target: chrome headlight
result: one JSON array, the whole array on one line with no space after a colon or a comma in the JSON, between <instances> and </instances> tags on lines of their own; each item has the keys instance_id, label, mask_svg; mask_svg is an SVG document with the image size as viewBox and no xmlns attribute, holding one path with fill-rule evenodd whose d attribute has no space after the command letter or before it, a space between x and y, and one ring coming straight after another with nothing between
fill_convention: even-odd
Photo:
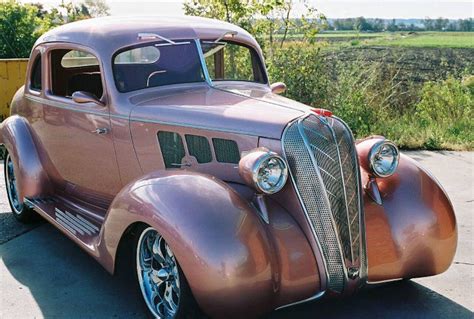
<instances>
[{"instance_id":1,"label":"chrome headlight","mask_svg":"<svg viewBox=\"0 0 474 319\"><path fill-rule=\"evenodd\" d=\"M398 166L399 160L399 150L395 144L387 140L383 140L373 145L369 153L369 159L370 167L372 171L376 176L381 177L387 177L393 175Z\"/></svg>"},{"instance_id":2,"label":"chrome headlight","mask_svg":"<svg viewBox=\"0 0 474 319\"><path fill-rule=\"evenodd\" d=\"M239 171L244 180L258 191L267 194L273 194L281 190L286 183L288 176L288 170L286 162L278 155L265 149L258 149L249 153L242 158L239 164Z\"/></svg>"}]
</instances>

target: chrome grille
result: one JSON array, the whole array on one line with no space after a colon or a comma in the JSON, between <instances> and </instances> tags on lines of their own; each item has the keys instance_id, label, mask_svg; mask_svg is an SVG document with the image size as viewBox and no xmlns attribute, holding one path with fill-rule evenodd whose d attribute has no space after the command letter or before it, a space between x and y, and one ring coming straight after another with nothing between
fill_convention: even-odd
<instances>
[{"instance_id":1,"label":"chrome grille","mask_svg":"<svg viewBox=\"0 0 474 319\"><path fill-rule=\"evenodd\" d=\"M337 292L343 292L345 280L361 267L361 231L360 222L362 217L361 205L359 169L352 134L342 121L332 118L325 118L311 115L292 123L286 129L283 139L283 147L289 166L293 182L298 192L299 196L322 252L324 258L328 281L328 288Z\"/></svg>"}]
</instances>

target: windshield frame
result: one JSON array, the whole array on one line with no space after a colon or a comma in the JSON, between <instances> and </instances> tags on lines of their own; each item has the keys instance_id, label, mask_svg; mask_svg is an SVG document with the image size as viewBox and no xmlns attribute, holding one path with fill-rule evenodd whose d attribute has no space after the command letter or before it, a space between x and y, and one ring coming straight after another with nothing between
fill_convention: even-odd
<instances>
[{"instance_id":1,"label":"windshield frame","mask_svg":"<svg viewBox=\"0 0 474 319\"><path fill-rule=\"evenodd\" d=\"M229 43L245 47L249 50L251 54L256 60L257 65L260 70L261 75L264 81L262 82L243 80L212 80L207 67L201 42L216 42L211 40L196 38L198 39L182 39L178 40L173 43L163 40L153 41L149 41L141 43L137 43L125 46L115 51L112 56L111 61L111 67L113 82L117 91L122 94L134 93L138 91L161 88L179 85L202 84L204 83L214 88L213 82L220 83L234 82L268 86L269 85L269 81L265 66L261 56L253 46L237 41L230 41L226 40L221 42ZM204 81L187 82L168 84L160 86L146 87L128 91L122 91L117 82L116 74L114 70L115 62L115 58L120 54L129 50L142 47L151 46L161 47L165 46L188 45L193 45L193 42L200 61L201 72L202 70Z\"/></svg>"}]
</instances>

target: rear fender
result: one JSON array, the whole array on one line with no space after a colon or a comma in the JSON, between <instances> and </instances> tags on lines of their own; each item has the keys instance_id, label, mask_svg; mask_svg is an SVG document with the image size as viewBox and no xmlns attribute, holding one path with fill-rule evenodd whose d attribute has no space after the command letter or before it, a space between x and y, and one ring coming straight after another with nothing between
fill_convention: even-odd
<instances>
[{"instance_id":1,"label":"rear fender","mask_svg":"<svg viewBox=\"0 0 474 319\"><path fill-rule=\"evenodd\" d=\"M368 264L368 276L369 282L375 282L406 278L429 276L441 273L449 267L453 260L457 244L457 232L456 221L453 207L447 195L437 181L415 161L401 153L398 167L394 175L387 178L376 178L375 182L381 196L381 204L377 204L370 195L370 189L366 188L364 194L364 201ZM357 146L361 167L363 185L367 186L370 178L370 171L367 154L370 149L382 137L375 137L360 142Z\"/></svg>"},{"instance_id":2,"label":"rear fender","mask_svg":"<svg viewBox=\"0 0 474 319\"><path fill-rule=\"evenodd\" d=\"M188 281L192 291L198 303L205 312L213 317L232 317L251 316L273 309L273 297L276 278L274 274L278 267L273 260L273 249L263 224L252 207L226 184L210 176L184 171L159 171L150 174L126 186L117 196L107 213L101 236L100 253L103 264L109 271L113 272L116 251L123 233L133 223L142 222L154 227L165 239L173 251Z\"/></svg>"},{"instance_id":3,"label":"rear fender","mask_svg":"<svg viewBox=\"0 0 474 319\"><path fill-rule=\"evenodd\" d=\"M25 197L34 198L47 194L50 190L50 181L46 172L43 167L38 151L37 145L35 143L29 123L25 118L17 115L13 115L5 120L0 125L0 143L4 144L13 161L15 170L19 195L21 202Z\"/></svg>"}]
</instances>

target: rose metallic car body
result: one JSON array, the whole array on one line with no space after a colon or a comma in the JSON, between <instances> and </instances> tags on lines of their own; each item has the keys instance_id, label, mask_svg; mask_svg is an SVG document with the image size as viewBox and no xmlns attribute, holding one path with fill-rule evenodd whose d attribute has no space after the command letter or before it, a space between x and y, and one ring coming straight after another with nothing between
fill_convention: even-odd
<instances>
[{"instance_id":1,"label":"rose metallic car body","mask_svg":"<svg viewBox=\"0 0 474 319\"><path fill-rule=\"evenodd\" d=\"M24 221L30 219L34 210L72 239L113 274L121 256L133 256L128 261L151 315L164 318L181 317L202 312L214 318L255 317L272 310L324 296L334 297L350 295L366 284L439 274L447 269L452 261L457 245L456 223L452 205L439 183L414 161L399 152L395 145L378 136L356 141L344 122L326 110L314 109L278 95L286 87L281 83L269 85L262 53L257 43L245 30L223 22L198 18L144 18L102 18L72 23L50 31L39 39L32 50L26 83L13 98L10 117L1 124L1 140L8 152L4 168L9 198L15 216Z\"/></svg>"}]
</instances>

